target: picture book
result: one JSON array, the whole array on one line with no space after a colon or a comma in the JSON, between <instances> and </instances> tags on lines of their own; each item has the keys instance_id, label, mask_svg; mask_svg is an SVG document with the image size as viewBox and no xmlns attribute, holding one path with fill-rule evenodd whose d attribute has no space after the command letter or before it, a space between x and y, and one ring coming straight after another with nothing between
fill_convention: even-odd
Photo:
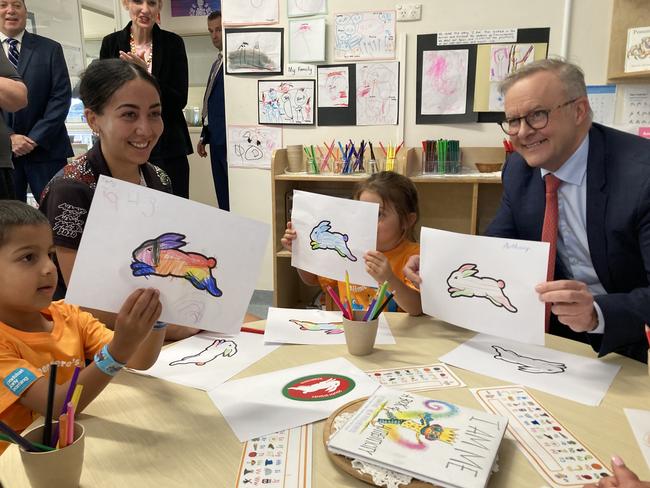
<instances>
[{"instance_id":1,"label":"picture book","mask_svg":"<svg viewBox=\"0 0 650 488\"><path fill-rule=\"evenodd\" d=\"M472 488L485 487L490 475L508 422L507 418L453 404L448 402L382 387L375 392L361 407L350 420L329 439L328 448L334 453L363 460L438 486Z\"/></svg>"}]
</instances>

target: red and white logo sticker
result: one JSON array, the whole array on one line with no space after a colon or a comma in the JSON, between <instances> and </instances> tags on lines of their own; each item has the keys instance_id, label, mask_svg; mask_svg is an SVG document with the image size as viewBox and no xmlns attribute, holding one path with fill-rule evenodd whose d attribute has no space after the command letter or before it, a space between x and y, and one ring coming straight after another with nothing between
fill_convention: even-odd
<instances>
[{"instance_id":1,"label":"red and white logo sticker","mask_svg":"<svg viewBox=\"0 0 650 488\"><path fill-rule=\"evenodd\" d=\"M334 399L344 395L354 389L355 383L353 379L342 375L334 374L316 374L298 378L286 384L282 390L282 394L287 398L299 401L321 401Z\"/></svg>"}]
</instances>

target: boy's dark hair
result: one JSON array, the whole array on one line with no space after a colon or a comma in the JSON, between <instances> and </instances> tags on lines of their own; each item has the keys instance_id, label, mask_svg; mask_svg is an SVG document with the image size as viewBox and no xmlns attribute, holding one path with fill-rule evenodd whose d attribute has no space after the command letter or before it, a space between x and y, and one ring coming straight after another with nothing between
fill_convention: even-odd
<instances>
[{"instance_id":1,"label":"boy's dark hair","mask_svg":"<svg viewBox=\"0 0 650 488\"><path fill-rule=\"evenodd\" d=\"M208 15L207 20L209 21L213 20L217 18L221 18L222 15L221 12L222 11L216 10L214 11L213 11Z\"/></svg>"},{"instance_id":2,"label":"boy's dark hair","mask_svg":"<svg viewBox=\"0 0 650 488\"><path fill-rule=\"evenodd\" d=\"M404 226L404 232L407 238L414 242L416 241L415 228L420 216L419 211L419 203L417 189L411 180L407 177L392 171L382 171L371 176L358 184L357 184L354 195L354 199L358 200L361 194L365 191L376 193L382 200L385 206L390 206L394 208ZM410 227L406 227L410 213L415 213L416 217L414 223Z\"/></svg>"},{"instance_id":3,"label":"boy's dark hair","mask_svg":"<svg viewBox=\"0 0 650 488\"><path fill-rule=\"evenodd\" d=\"M45 215L33 207L21 201L13 200L0 200L0 246L4 245L7 239L8 233L13 227L29 225L49 225L49 222Z\"/></svg>"},{"instance_id":4,"label":"boy's dark hair","mask_svg":"<svg viewBox=\"0 0 650 488\"><path fill-rule=\"evenodd\" d=\"M101 114L115 92L128 82L138 78L148 82L161 94L160 87L154 77L146 70L138 65L115 58L110 59L94 60L83 73L79 87L79 97L86 108L91 110L97 114Z\"/></svg>"}]
</instances>

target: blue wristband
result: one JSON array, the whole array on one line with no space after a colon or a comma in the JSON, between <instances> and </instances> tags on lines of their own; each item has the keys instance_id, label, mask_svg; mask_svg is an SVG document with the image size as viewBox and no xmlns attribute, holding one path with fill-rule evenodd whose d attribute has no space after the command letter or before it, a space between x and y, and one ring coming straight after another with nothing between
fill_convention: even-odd
<instances>
[{"instance_id":1,"label":"blue wristband","mask_svg":"<svg viewBox=\"0 0 650 488\"><path fill-rule=\"evenodd\" d=\"M156 321L154 325L153 326L153 330L162 329L166 328L168 325L168 323L166 322L160 321Z\"/></svg>"},{"instance_id":2,"label":"blue wristband","mask_svg":"<svg viewBox=\"0 0 650 488\"><path fill-rule=\"evenodd\" d=\"M95 354L94 359L95 365L104 373L110 376L115 376L126 364L116 361L109 352L107 343L100 351Z\"/></svg>"}]
</instances>

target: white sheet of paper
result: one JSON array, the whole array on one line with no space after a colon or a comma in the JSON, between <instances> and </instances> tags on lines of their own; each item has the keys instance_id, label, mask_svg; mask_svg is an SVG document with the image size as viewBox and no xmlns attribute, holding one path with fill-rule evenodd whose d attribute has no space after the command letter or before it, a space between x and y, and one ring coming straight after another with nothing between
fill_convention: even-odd
<instances>
[{"instance_id":1,"label":"white sheet of paper","mask_svg":"<svg viewBox=\"0 0 650 488\"><path fill-rule=\"evenodd\" d=\"M327 13L327 4L326 0L287 0L287 17L297 17L314 15Z\"/></svg>"},{"instance_id":2,"label":"white sheet of paper","mask_svg":"<svg viewBox=\"0 0 650 488\"><path fill-rule=\"evenodd\" d=\"M223 25L248 25L271 24L277 23L279 19L279 0L222 0Z\"/></svg>"},{"instance_id":3,"label":"white sheet of paper","mask_svg":"<svg viewBox=\"0 0 650 488\"><path fill-rule=\"evenodd\" d=\"M595 406L599 405L621 366L606 363L601 361L534 345L524 344L489 335L479 334L438 359L442 362L471 371L514 383L524 385L584 404Z\"/></svg>"},{"instance_id":4,"label":"white sheet of paper","mask_svg":"<svg viewBox=\"0 0 650 488\"><path fill-rule=\"evenodd\" d=\"M160 290L160 299L163 305L161 321L231 334L239 331L258 277L269 234L268 225L180 197L101 175L97 185L67 291L66 300L77 305L118 313L127 296L137 288L155 287Z\"/></svg>"},{"instance_id":5,"label":"white sheet of paper","mask_svg":"<svg viewBox=\"0 0 650 488\"><path fill-rule=\"evenodd\" d=\"M207 332L202 332L196 335L174 343L162 349L156 362L150 369L138 373L160 378L164 380L206 391L212 390L255 362L277 349L278 345L264 344L264 336L260 334L243 332L236 336L228 336Z\"/></svg>"},{"instance_id":6,"label":"white sheet of paper","mask_svg":"<svg viewBox=\"0 0 650 488\"><path fill-rule=\"evenodd\" d=\"M465 49L423 51L421 114L428 115L464 114L466 109L468 67L469 51Z\"/></svg>"},{"instance_id":7,"label":"white sheet of paper","mask_svg":"<svg viewBox=\"0 0 650 488\"><path fill-rule=\"evenodd\" d=\"M337 311L327 311L312 309L288 309L271 307L268 311L268 315L266 320L264 340L268 343L315 344L328 345L345 344L345 336L342 325L342 313ZM379 318L379 322L375 344L396 344L385 316L381 314Z\"/></svg>"},{"instance_id":8,"label":"white sheet of paper","mask_svg":"<svg viewBox=\"0 0 650 488\"><path fill-rule=\"evenodd\" d=\"M358 63L356 69L357 125L393 125L398 123L399 95L399 62L377 62L375 63Z\"/></svg>"},{"instance_id":9,"label":"white sheet of paper","mask_svg":"<svg viewBox=\"0 0 650 488\"><path fill-rule=\"evenodd\" d=\"M637 442L649 468L650 468L650 410L644 410L624 408L624 411Z\"/></svg>"},{"instance_id":10,"label":"white sheet of paper","mask_svg":"<svg viewBox=\"0 0 650 488\"><path fill-rule=\"evenodd\" d=\"M292 243L292 266L332 279L344 281L347 269L352 284L374 287L378 286L376 281L366 272L363 256L366 251L376 249L376 242L379 204L365 202L294 190L291 220L298 237Z\"/></svg>"},{"instance_id":11,"label":"white sheet of paper","mask_svg":"<svg viewBox=\"0 0 650 488\"><path fill-rule=\"evenodd\" d=\"M278 127L259 126L255 125L251 126L229 125L228 130L227 148L228 154L228 165L232 167L245 167L265 169L271 169L272 155L274 150L282 147L282 128Z\"/></svg>"},{"instance_id":12,"label":"white sheet of paper","mask_svg":"<svg viewBox=\"0 0 650 488\"><path fill-rule=\"evenodd\" d=\"M349 86L349 74L347 66L328 67L328 66L323 67L319 66L317 70L318 76L318 107L348 107L350 87Z\"/></svg>"},{"instance_id":13,"label":"white sheet of paper","mask_svg":"<svg viewBox=\"0 0 650 488\"><path fill-rule=\"evenodd\" d=\"M225 35L226 39L225 44L226 74L245 73L282 73L283 58L282 54L283 44L283 31L270 31L242 29L225 29Z\"/></svg>"},{"instance_id":14,"label":"white sheet of paper","mask_svg":"<svg viewBox=\"0 0 650 488\"><path fill-rule=\"evenodd\" d=\"M382 11L366 11L339 13L335 15L335 44L334 59L339 60L395 59L396 35L396 10L384 10Z\"/></svg>"},{"instance_id":15,"label":"white sheet of paper","mask_svg":"<svg viewBox=\"0 0 650 488\"><path fill-rule=\"evenodd\" d=\"M315 19L301 19L289 21L289 37L290 61L295 62L310 62L325 61L325 43L326 25L325 18L317 18Z\"/></svg>"},{"instance_id":16,"label":"white sheet of paper","mask_svg":"<svg viewBox=\"0 0 650 488\"><path fill-rule=\"evenodd\" d=\"M473 330L532 344L544 345L544 306L534 289L535 285L546 281L548 254L548 243L467 235L423 227L421 233L421 254L420 273L422 278L421 293L424 312L447 322Z\"/></svg>"},{"instance_id":17,"label":"white sheet of paper","mask_svg":"<svg viewBox=\"0 0 650 488\"><path fill-rule=\"evenodd\" d=\"M252 438L324 419L345 403L370 395L379 387L379 383L371 379L361 370L344 358L332 359L227 382L208 393L210 397L229 424L235 434L242 442Z\"/></svg>"}]
</instances>

